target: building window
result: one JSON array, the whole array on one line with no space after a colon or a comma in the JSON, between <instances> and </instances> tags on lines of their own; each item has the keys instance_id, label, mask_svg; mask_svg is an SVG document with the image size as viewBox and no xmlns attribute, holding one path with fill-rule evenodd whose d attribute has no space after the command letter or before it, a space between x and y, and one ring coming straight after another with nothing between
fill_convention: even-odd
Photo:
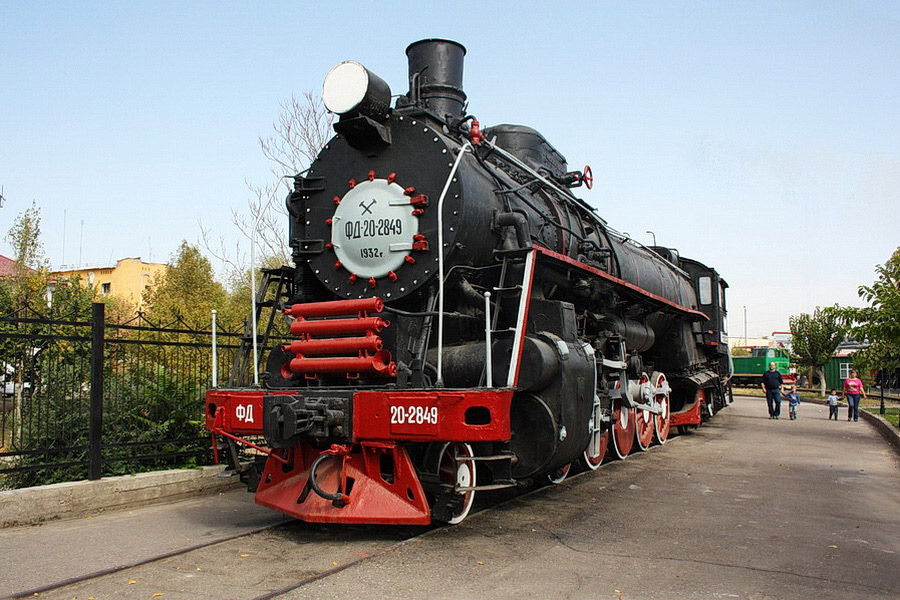
<instances>
[{"instance_id":1,"label":"building window","mask_svg":"<svg viewBox=\"0 0 900 600\"><path fill-rule=\"evenodd\" d=\"M102 283L101 286L101 294L102 296L106 296L110 294L111 288L111 283L107 282L108 283Z\"/></svg>"},{"instance_id":2,"label":"building window","mask_svg":"<svg viewBox=\"0 0 900 600\"><path fill-rule=\"evenodd\" d=\"M840 375L840 379L844 380L849 378L851 369L853 363L839 363Z\"/></svg>"}]
</instances>

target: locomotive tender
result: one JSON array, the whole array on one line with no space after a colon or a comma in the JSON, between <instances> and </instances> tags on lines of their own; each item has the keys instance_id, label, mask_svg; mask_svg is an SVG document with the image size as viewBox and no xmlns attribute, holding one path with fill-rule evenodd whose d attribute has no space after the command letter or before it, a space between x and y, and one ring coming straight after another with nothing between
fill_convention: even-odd
<instances>
[{"instance_id":1,"label":"locomotive tender","mask_svg":"<svg viewBox=\"0 0 900 600\"><path fill-rule=\"evenodd\" d=\"M327 75L322 93L327 108L339 116L334 135L307 171L298 175L287 201L294 266L268 272L256 301L282 314L291 335L273 342L279 321L270 314L261 341L270 347L261 385L220 387L207 392L207 429L227 440L231 449L255 435L265 435L264 464L244 472L258 503L309 522L427 524L435 519L456 524L467 516L477 492L563 479L574 463L595 470L608 454L619 457L667 440L671 428L696 426L725 404L729 366L725 324L725 283L714 270L664 247L644 247L609 227L571 188L593 185L589 167L575 172L538 131L518 124L484 128L468 112L462 81L464 46L450 40L426 39L408 46L409 90L391 106L388 84L356 62L342 62Z\"/></svg>"}]
</instances>

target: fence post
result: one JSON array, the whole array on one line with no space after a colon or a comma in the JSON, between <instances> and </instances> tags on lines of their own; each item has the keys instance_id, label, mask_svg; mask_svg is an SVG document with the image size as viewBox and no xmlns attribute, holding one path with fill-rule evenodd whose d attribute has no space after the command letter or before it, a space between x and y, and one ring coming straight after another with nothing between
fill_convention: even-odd
<instances>
[{"instance_id":1,"label":"fence post","mask_svg":"<svg viewBox=\"0 0 900 600\"><path fill-rule=\"evenodd\" d=\"M211 312L212 318L212 388L218 388L217 363L217 310L213 309Z\"/></svg>"},{"instance_id":2,"label":"fence post","mask_svg":"<svg viewBox=\"0 0 900 600\"><path fill-rule=\"evenodd\" d=\"M101 479L102 447L103 393L105 307L104 303L92 303L91 353L91 383L90 402L88 479L95 480Z\"/></svg>"}]
</instances>

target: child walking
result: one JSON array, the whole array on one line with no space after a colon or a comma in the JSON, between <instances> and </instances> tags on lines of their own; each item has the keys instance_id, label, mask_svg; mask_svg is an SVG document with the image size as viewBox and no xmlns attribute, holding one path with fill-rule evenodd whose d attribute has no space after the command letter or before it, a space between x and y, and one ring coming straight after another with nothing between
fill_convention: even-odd
<instances>
[{"instance_id":1,"label":"child walking","mask_svg":"<svg viewBox=\"0 0 900 600\"><path fill-rule=\"evenodd\" d=\"M798 394L796 390L796 386L793 386L789 389L791 390L787 395L789 402L789 416L790 420L797 420L797 410L800 403L800 399Z\"/></svg>"},{"instance_id":2,"label":"child walking","mask_svg":"<svg viewBox=\"0 0 900 600\"><path fill-rule=\"evenodd\" d=\"M829 421L833 417L837 422L838 418L838 404L839 398L837 394L836 395L836 390L832 389L827 399L827 403L829 408Z\"/></svg>"}]
</instances>

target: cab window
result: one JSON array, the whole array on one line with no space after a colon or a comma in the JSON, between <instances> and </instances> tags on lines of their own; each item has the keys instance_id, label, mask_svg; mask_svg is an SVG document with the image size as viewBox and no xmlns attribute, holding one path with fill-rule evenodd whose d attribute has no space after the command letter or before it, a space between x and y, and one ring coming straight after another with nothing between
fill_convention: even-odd
<instances>
[{"instance_id":1,"label":"cab window","mask_svg":"<svg viewBox=\"0 0 900 600\"><path fill-rule=\"evenodd\" d=\"M701 305L708 305L712 303L712 285L711 278L707 276L699 278L698 282L699 300Z\"/></svg>"}]
</instances>

